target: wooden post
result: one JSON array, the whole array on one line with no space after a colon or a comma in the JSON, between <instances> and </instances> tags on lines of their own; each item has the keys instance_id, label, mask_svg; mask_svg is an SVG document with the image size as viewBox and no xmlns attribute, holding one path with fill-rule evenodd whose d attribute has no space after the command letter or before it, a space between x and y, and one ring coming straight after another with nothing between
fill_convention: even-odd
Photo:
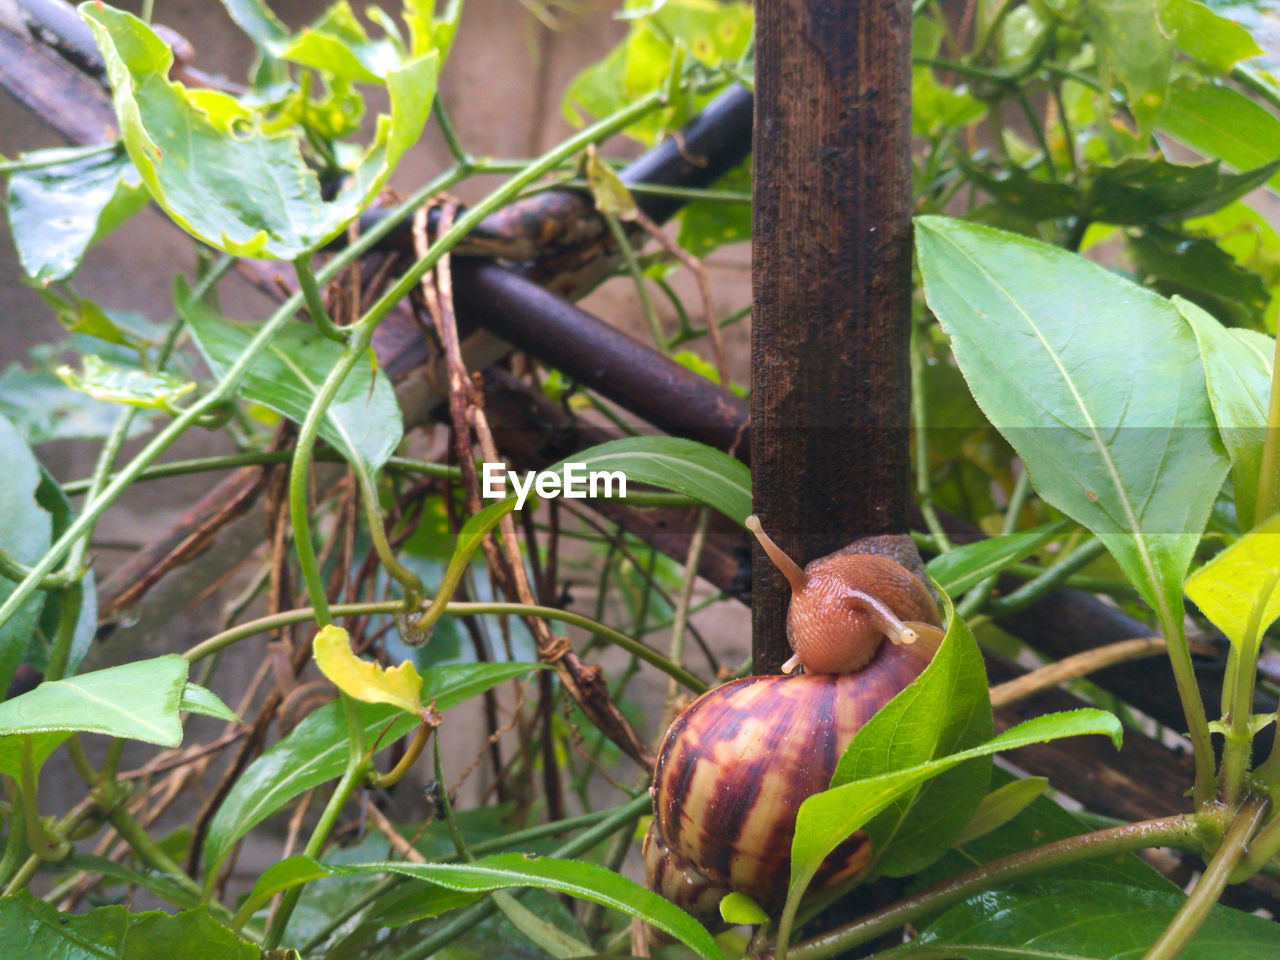
<instances>
[{"instance_id":1,"label":"wooden post","mask_svg":"<svg viewBox=\"0 0 1280 960\"><path fill-rule=\"evenodd\" d=\"M756 6L752 373L752 465L755 507L767 532L801 564L865 535L907 531L909 501L909 311L911 247L910 104L910 0L759 0ZM789 589L757 546L753 564L753 651L757 673L773 672L789 654L784 628Z\"/></svg>"}]
</instances>

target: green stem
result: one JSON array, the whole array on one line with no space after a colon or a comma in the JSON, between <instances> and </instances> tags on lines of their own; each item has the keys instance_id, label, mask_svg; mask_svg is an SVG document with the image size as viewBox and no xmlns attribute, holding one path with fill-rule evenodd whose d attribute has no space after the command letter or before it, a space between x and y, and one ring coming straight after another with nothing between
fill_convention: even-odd
<instances>
[{"instance_id":1,"label":"green stem","mask_svg":"<svg viewBox=\"0 0 1280 960\"><path fill-rule=\"evenodd\" d=\"M369 308L359 323L375 325L414 289L445 253L451 249L489 215L504 205L527 185L594 143L624 129L660 105L662 93L655 90L567 139L526 167L456 220L450 229L440 236L417 262Z\"/></svg>"},{"instance_id":2,"label":"green stem","mask_svg":"<svg viewBox=\"0 0 1280 960\"><path fill-rule=\"evenodd\" d=\"M1222 843L1172 921L1145 955L1144 960L1177 960L1216 905L1231 875L1242 858L1248 843L1266 808L1265 801L1251 800L1236 813Z\"/></svg>"},{"instance_id":3,"label":"green stem","mask_svg":"<svg viewBox=\"0 0 1280 960\"><path fill-rule=\"evenodd\" d=\"M306 252L293 261L296 277L309 315L313 323L324 336L339 343L346 344L349 332L335 325L324 306L321 291L312 268L312 255Z\"/></svg>"},{"instance_id":4,"label":"green stem","mask_svg":"<svg viewBox=\"0 0 1280 960\"><path fill-rule=\"evenodd\" d=\"M152 839L146 831L128 811L123 802L116 802L111 807L107 817L121 837L140 858L145 863L152 868L167 875L188 892L199 898L202 892L200 886Z\"/></svg>"},{"instance_id":5,"label":"green stem","mask_svg":"<svg viewBox=\"0 0 1280 960\"><path fill-rule=\"evenodd\" d=\"M57 861L63 859L72 848L67 841L49 837L38 810L37 779L29 739L19 747L21 776L19 786L25 824L27 843L35 857L42 861Z\"/></svg>"},{"instance_id":6,"label":"green stem","mask_svg":"<svg viewBox=\"0 0 1280 960\"><path fill-rule=\"evenodd\" d=\"M1260 830L1256 833L1230 879L1229 883L1240 883L1244 882L1266 867L1280 852L1280 815L1276 815Z\"/></svg>"},{"instance_id":7,"label":"green stem","mask_svg":"<svg viewBox=\"0 0 1280 960\"><path fill-rule=\"evenodd\" d=\"M1273 570L1264 586L1259 592L1251 609L1241 644L1233 648L1234 656L1231 673L1234 677L1220 775L1222 792L1225 802L1232 805L1238 802L1251 759L1251 747L1254 734L1252 723L1254 694L1257 676L1257 663L1261 645L1262 619L1265 609L1280 576L1280 570Z\"/></svg>"},{"instance_id":8,"label":"green stem","mask_svg":"<svg viewBox=\"0 0 1280 960\"><path fill-rule=\"evenodd\" d=\"M44 682L50 682L62 679L69 664L70 652L81 611L83 600L83 588L79 582L65 588L60 595L61 605L59 609L57 628L53 645L50 651L48 664L44 672Z\"/></svg>"},{"instance_id":9,"label":"green stem","mask_svg":"<svg viewBox=\"0 0 1280 960\"><path fill-rule=\"evenodd\" d=\"M921 512L940 552L945 552L951 549L949 538L942 526L934 507L928 453L927 420L927 404L924 380L924 361L919 341L919 324L912 324L910 362L912 415L914 428L916 486Z\"/></svg>"},{"instance_id":10,"label":"green stem","mask_svg":"<svg viewBox=\"0 0 1280 960\"><path fill-rule=\"evenodd\" d=\"M376 788L385 788L393 785L400 781L420 756L432 732L435 728L432 724L422 723L415 732L414 737L406 749L404 754L391 770L384 773L377 773L371 770L370 786Z\"/></svg>"},{"instance_id":11,"label":"green stem","mask_svg":"<svg viewBox=\"0 0 1280 960\"><path fill-rule=\"evenodd\" d=\"M7 776L1 778L11 809L4 853L0 861L0 889L4 889L10 882L20 866L25 848L25 811L20 795L20 789L14 780Z\"/></svg>"},{"instance_id":12,"label":"green stem","mask_svg":"<svg viewBox=\"0 0 1280 960\"><path fill-rule=\"evenodd\" d=\"M618 808L616 813L584 833L553 851L549 856L556 858L570 858L579 856L598 844L618 830L628 827L638 815L643 814L652 804L647 792ZM394 960L424 960L491 915L497 908L491 901L484 901L458 913L453 920L442 925L425 939L410 947Z\"/></svg>"},{"instance_id":13,"label":"green stem","mask_svg":"<svg viewBox=\"0 0 1280 960\"><path fill-rule=\"evenodd\" d=\"M1157 620L1167 645L1171 665L1187 725L1188 737L1192 744L1196 770L1193 788L1193 799L1197 809L1212 802L1216 795L1215 772L1215 758L1206 713L1191 658L1190 648L1186 639L1182 596L1162 597L1157 610Z\"/></svg>"},{"instance_id":14,"label":"green stem","mask_svg":"<svg viewBox=\"0 0 1280 960\"><path fill-rule=\"evenodd\" d=\"M287 462L293 458L292 450L250 452L171 461L147 468L135 480L144 481L247 466L272 465ZM444 464L393 456L384 464L388 469L459 481L461 475L459 468ZM61 488L68 497L79 495L87 491L91 481L86 479L64 483ZM325 449L314 452L314 460L329 462L345 462L345 458L336 451ZM661 505L687 505L694 501L671 494L669 502L664 501ZM55 586L62 586L63 575L59 574L45 579ZM1 568L0 573L15 581L26 575L27 568L23 567L20 576L10 576Z\"/></svg>"},{"instance_id":15,"label":"green stem","mask_svg":"<svg viewBox=\"0 0 1280 960\"><path fill-rule=\"evenodd\" d=\"M1062 840L996 860L954 877L932 888L904 899L850 924L845 925L794 946L788 952L788 960L826 960L978 893L1057 866L1100 857L1115 856L1138 849L1165 846L1199 850L1195 818L1189 814L1136 823Z\"/></svg>"},{"instance_id":16,"label":"green stem","mask_svg":"<svg viewBox=\"0 0 1280 960\"><path fill-rule=\"evenodd\" d=\"M322 627L332 624L326 589L311 535L308 496L312 455L320 427L344 380L368 347L376 327L368 325L358 327L352 340L320 388L299 431L295 444L289 482L289 504L295 551L310 600L315 611L317 624Z\"/></svg>"},{"instance_id":17,"label":"green stem","mask_svg":"<svg viewBox=\"0 0 1280 960\"><path fill-rule=\"evenodd\" d=\"M462 145L448 113L438 93L433 104L434 112L447 146L456 163L464 168L468 168L474 165L474 160Z\"/></svg>"},{"instance_id":18,"label":"green stem","mask_svg":"<svg viewBox=\"0 0 1280 960\"><path fill-rule=\"evenodd\" d=\"M1012 534L1016 529L1018 520L1031 489L1029 473L1024 466L1014 485L1002 524L1002 535ZM962 620L966 620L987 601L998 580L998 576L993 575L980 582L956 607L956 612Z\"/></svg>"},{"instance_id":19,"label":"green stem","mask_svg":"<svg viewBox=\"0 0 1280 960\"><path fill-rule=\"evenodd\" d=\"M326 804L303 852L304 856L318 859L342 809L355 789L364 778L367 768L362 743L357 750L356 738L353 736L351 753L346 769ZM286 892L277 910L272 917L263 941L263 951L273 950L279 945L302 892L303 886L297 886ZM348 695L339 693L348 714L348 728L353 734L362 731L362 726L354 716L355 712Z\"/></svg>"},{"instance_id":20,"label":"green stem","mask_svg":"<svg viewBox=\"0 0 1280 960\"><path fill-rule=\"evenodd\" d=\"M410 598L416 601L422 594L424 589L422 582L415 574L400 563L388 540L374 482L361 463L351 463L358 482L372 544L383 566L392 577L403 586Z\"/></svg>"},{"instance_id":21,"label":"green stem","mask_svg":"<svg viewBox=\"0 0 1280 960\"><path fill-rule=\"evenodd\" d=\"M482 614L504 614L539 617L579 627L633 654L678 681L688 689L699 694L706 691L707 685L651 648L606 625L579 614L558 608L498 602L448 602L443 612L459 616ZM194 663L241 640L290 625L316 620L316 612L308 606L257 619L214 635L183 653L187 660ZM372 601L332 605L330 613L337 617L371 614L404 614L414 612L402 601Z\"/></svg>"},{"instance_id":22,"label":"green stem","mask_svg":"<svg viewBox=\"0 0 1280 960\"><path fill-rule=\"evenodd\" d=\"M992 617L1000 617L1021 611L1038 602L1048 593L1058 588L1071 576L1105 552L1105 545L1097 539L1092 539L1061 558L1037 577L1029 581L1010 594L990 601L989 612Z\"/></svg>"},{"instance_id":23,"label":"green stem","mask_svg":"<svg viewBox=\"0 0 1280 960\"><path fill-rule=\"evenodd\" d=\"M666 336L645 282L645 278L638 261L633 247L619 219L615 215L601 211L602 216L623 260L625 268L632 280L643 312L651 331L655 346L661 352L665 352Z\"/></svg>"},{"instance_id":24,"label":"green stem","mask_svg":"<svg viewBox=\"0 0 1280 960\"><path fill-rule=\"evenodd\" d=\"M21 581L30 574L31 569L0 549L0 576L12 581ZM78 580L81 574L76 571L64 570L41 579L38 584L38 589L48 591L55 591L63 589L69 584Z\"/></svg>"},{"instance_id":25,"label":"green stem","mask_svg":"<svg viewBox=\"0 0 1280 960\"><path fill-rule=\"evenodd\" d=\"M95 156L99 154L116 152L121 149L121 142L117 140L110 140L102 143L76 148L59 148L31 151L12 161L0 162L0 175L58 165Z\"/></svg>"}]
</instances>

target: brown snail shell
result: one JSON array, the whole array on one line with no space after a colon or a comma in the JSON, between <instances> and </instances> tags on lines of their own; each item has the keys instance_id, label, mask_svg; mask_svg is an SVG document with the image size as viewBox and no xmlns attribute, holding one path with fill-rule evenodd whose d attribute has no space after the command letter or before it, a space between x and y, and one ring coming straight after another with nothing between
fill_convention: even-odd
<instances>
[{"instance_id":1,"label":"brown snail shell","mask_svg":"<svg viewBox=\"0 0 1280 960\"><path fill-rule=\"evenodd\" d=\"M671 724L659 749L653 784L654 819L644 845L647 884L699 918L719 920L718 902L729 890L745 893L771 913L782 905L789 880L791 846L799 806L808 797L827 788L837 763L853 736L879 709L916 678L930 662L943 636L936 604L924 583L900 564L883 556L839 551L800 570L753 525L754 530L794 586L787 634L806 673L748 677L714 688L693 701ZM859 831L829 856L809 889L818 890L858 875L872 857L868 838Z\"/></svg>"},{"instance_id":2,"label":"brown snail shell","mask_svg":"<svg viewBox=\"0 0 1280 960\"><path fill-rule=\"evenodd\" d=\"M878 710L925 669L935 648L928 638L906 647L885 643L870 664L857 673L754 676L725 684L698 697L671 725L660 747L652 791L655 817L647 843L665 846L713 887L746 893L768 910L780 906L789 878L790 848L799 806L806 798L827 788L838 760L857 730ZM712 915L720 897L708 897L687 874L675 879L683 864L652 865L646 855L646 871L650 886L689 909L711 901ZM857 874L871 855L865 835L857 834L828 858L811 888L816 890Z\"/></svg>"}]
</instances>

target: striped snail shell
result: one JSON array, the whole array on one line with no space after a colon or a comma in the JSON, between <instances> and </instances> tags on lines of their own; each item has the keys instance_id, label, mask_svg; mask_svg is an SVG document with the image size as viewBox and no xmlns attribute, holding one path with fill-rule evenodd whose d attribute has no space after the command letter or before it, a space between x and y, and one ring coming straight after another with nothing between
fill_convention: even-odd
<instances>
[{"instance_id":1,"label":"striped snail shell","mask_svg":"<svg viewBox=\"0 0 1280 960\"><path fill-rule=\"evenodd\" d=\"M787 631L796 655L787 665L804 664L805 673L748 677L719 686L698 697L673 722L660 745L653 783L654 819L644 846L648 886L697 916L718 921L718 900L730 890L748 894L770 913L782 905L789 878L791 844L800 803L828 787L837 762L854 735L872 715L924 671L942 639L939 614L928 588L906 568L886 557L843 550L800 569L749 520L752 529L794 586ZM861 873L871 858L870 841L859 831L828 857L810 889L834 885Z\"/></svg>"}]
</instances>

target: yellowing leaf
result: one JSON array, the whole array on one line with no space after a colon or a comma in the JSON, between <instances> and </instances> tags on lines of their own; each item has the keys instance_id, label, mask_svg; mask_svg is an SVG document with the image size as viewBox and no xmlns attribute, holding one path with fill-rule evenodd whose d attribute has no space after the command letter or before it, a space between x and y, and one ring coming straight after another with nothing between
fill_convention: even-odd
<instances>
[{"instance_id":1,"label":"yellowing leaf","mask_svg":"<svg viewBox=\"0 0 1280 960\"><path fill-rule=\"evenodd\" d=\"M623 220L634 220L636 213L636 204L630 192L615 171L599 157L593 146L587 149L586 173L597 209L604 214L611 215Z\"/></svg>"},{"instance_id":2,"label":"yellowing leaf","mask_svg":"<svg viewBox=\"0 0 1280 960\"><path fill-rule=\"evenodd\" d=\"M412 663L407 661L396 667L385 668L371 661L361 659L352 651L348 631L330 624L320 630L313 641L313 656L318 666L325 676L347 695L364 702L390 704L412 714L425 717L426 711L420 697L423 681Z\"/></svg>"},{"instance_id":3,"label":"yellowing leaf","mask_svg":"<svg viewBox=\"0 0 1280 960\"><path fill-rule=\"evenodd\" d=\"M1280 515L1276 515L1247 534L1195 573L1186 583L1186 592L1208 618L1238 646L1251 634L1256 640L1280 614L1280 592L1276 588L1280 573Z\"/></svg>"}]
</instances>

